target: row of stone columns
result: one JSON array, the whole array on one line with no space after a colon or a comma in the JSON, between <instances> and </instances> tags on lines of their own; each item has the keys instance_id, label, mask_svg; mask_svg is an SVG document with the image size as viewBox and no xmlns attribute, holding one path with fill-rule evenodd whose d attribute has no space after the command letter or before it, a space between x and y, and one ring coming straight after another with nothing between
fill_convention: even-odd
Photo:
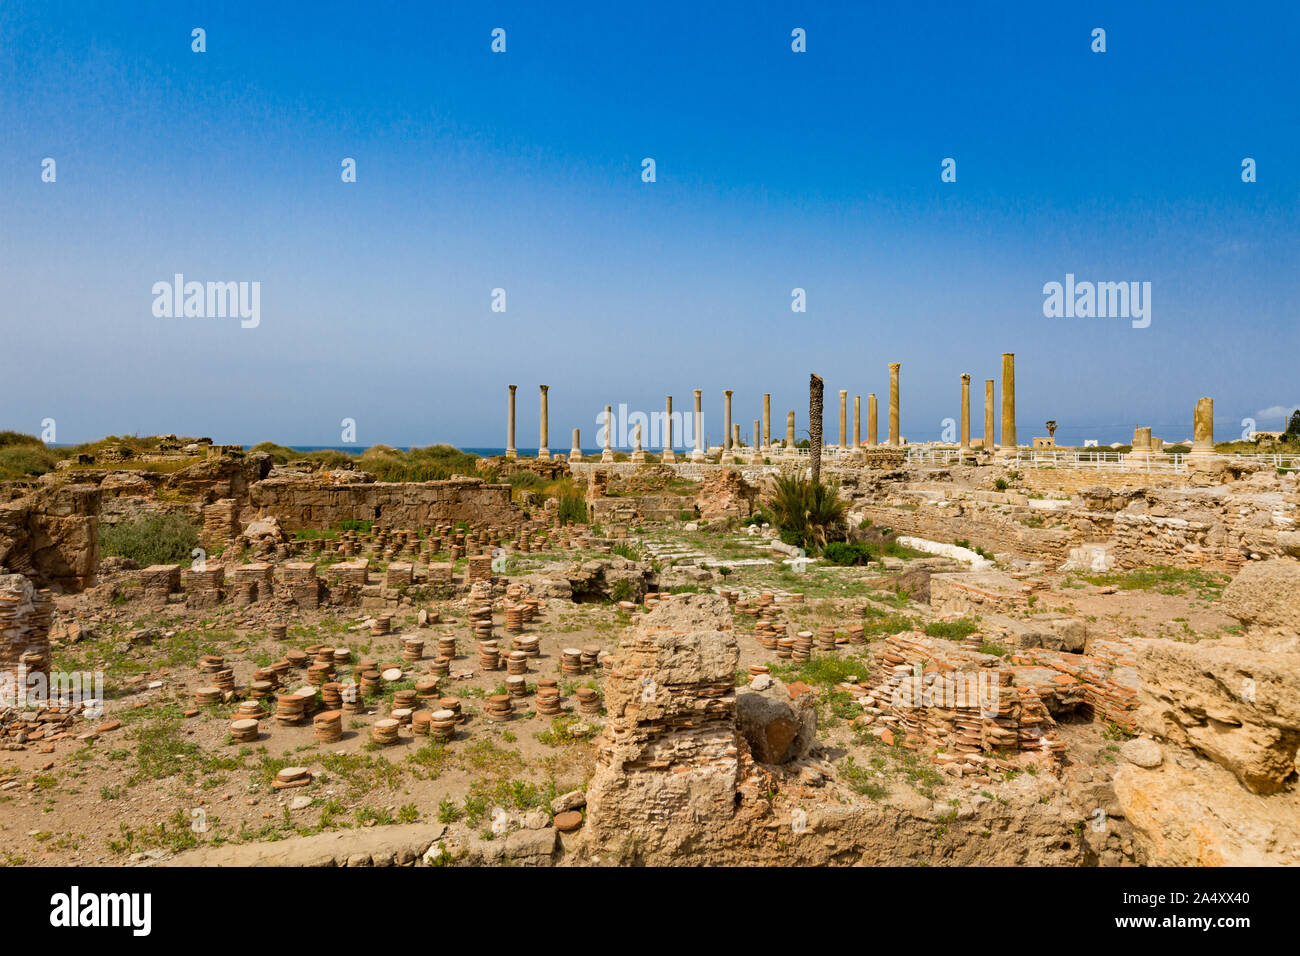
<instances>
[{"instance_id":1,"label":"row of stone columns","mask_svg":"<svg viewBox=\"0 0 1300 956\"><path fill-rule=\"evenodd\" d=\"M1001 448L1008 450L1016 448L1014 352L1002 355ZM889 363L888 445L896 447L900 444L900 363ZM735 463L734 448L739 445L739 427L732 424L732 390L724 390L724 430L722 463ZM970 449L970 373L961 374L961 407L960 446L963 451ZM770 393L764 393L762 422L755 421L754 449L771 449L771 412ZM985 381L984 448L994 449L994 407L995 381L991 379ZM1203 403L1208 403L1209 430L1208 449L1213 452L1212 421L1212 399L1202 399L1196 407L1196 452L1204 455L1206 446ZM540 385L540 419L538 460L549 460L548 437L548 385ZM694 448L691 454L691 461L702 461L705 456L702 431L702 391L694 391ZM508 385L507 458L517 458L515 439L517 385ZM867 445L876 446L878 441L877 400L873 392L868 397L867 424ZM672 396L667 396L663 461L674 464L672 425ZM839 447L848 450L847 390L840 390ZM861 446L861 396L855 396L853 404L853 449ZM601 461L611 461L612 406L605 406L605 440ZM792 451L794 443L794 412L787 416L787 451ZM580 460L579 429L574 429L570 460ZM639 447L640 435L638 425L637 442Z\"/></svg>"}]
</instances>

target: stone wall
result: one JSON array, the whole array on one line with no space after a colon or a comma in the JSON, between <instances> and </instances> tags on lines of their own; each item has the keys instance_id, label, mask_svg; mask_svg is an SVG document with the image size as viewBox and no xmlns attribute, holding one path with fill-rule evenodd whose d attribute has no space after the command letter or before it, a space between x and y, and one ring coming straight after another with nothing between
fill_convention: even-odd
<instances>
[{"instance_id":1,"label":"stone wall","mask_svg":"<svg viewBox=\"0 0 1300 956\"><path fill-rule=\"evenodd\" d=\"M95 485L73 484L44 484L24 496L0 505L0 568L30 576L40 587L52 586L68 591L80 591L93 584L99 558L99 527L100 491Z\"/></svg>"},{"instance_id":2,"label":"stone wall","mask_svg":"<svg viewBox=\"0 0 1300 956\"><path fill-rule=\"evenodd\" d=\"M30 686L27 676L38 673L48 676L50 660L49 632L53 606L49 593L35 588L30 580L21 574L0 575L0 705L13 705L24 698L24 688Z\"/></svg>"},{"instance_id":3,"label":"stone wall","mask_svg":"<svg viewBox=\"0 0 1300 956\"><path fill-rule=\"evenodd\" d=\"M511 487L506 484L489 484L476 477L414 483L361 482L334 485L317 479L298 477L273 477L251 485L248 503L240 519L246 524L260 516L275 516L287 532L303 529L328 529L345 520L372 521L394 528L422 528L438 522L463 521L481 525L516 526L524 519L511 502Z\"/></svg>"},{"instance_id":4,"label":"stone wall","mask_svg":"<svg viewBox=\"0 0 1300 956\"><path fill-rule=\"evenodd\" d=\"M881 480L845 481L854 519L869 518L874 525L937 541L965 540L986 550L1059 565L1084 544L1103 547L1110 565L1122 568L1162 565L1236 571L1247 560L1282 556L1296 527L1300 498L1294 476L1279 477L1267 471L1208 487L1126 487L1126 475L1091 472L1070 477L1064 470L1052 470L1053 479L1042 492L996 491L960 485L951 470L897 472ZM1064 486L1083 485L1079 492L1068 496Z\"/></svg>"}]
</instances>

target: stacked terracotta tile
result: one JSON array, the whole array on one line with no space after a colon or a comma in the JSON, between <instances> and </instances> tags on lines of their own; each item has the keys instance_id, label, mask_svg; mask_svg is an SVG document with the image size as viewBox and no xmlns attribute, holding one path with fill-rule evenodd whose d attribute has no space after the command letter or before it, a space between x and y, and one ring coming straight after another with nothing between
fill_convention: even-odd
<instances>
[{"instance_id":1,"label":"stacked terracotta tile","mask_svg":"<svg viewBox=\"0 0 1300 956\"><path fill-rule=\"evenodd\" d=\"M232 569L230 576L232 584L232 597L236 603L244 603L246 597L241 592L251 584L252 593L247 596L247 603L273 599L273 565L267 562L254 562Z\"/></svg>"},{"instance_id":2,"label":"stacked terracotta tile","mask_svg":"<svg viewBox=\"0 0 1300 956\"><path fill-rule=\"evenodd\" d=\"M385 574L385 587L392 589L398 589L411 586L413 579L413 565L406 562L391 562L387 568Z\"/></svg>"},{"instance_id":3,"label":"stacked terracotta tile","mask_svg":"<svg viewBox=\"0 0 1300 956\"><path fill-rule=\"evenodd\" d=\"M181 570L180 565L175 564L152 565L138 572L138 578L141 584L143 599L150 604L165 604L170 594L179 591Z\"/></svg>"},{"instance_id":4,"label":"stacked terracotta tile","mask_svg":"<svg viewBox=\"0 0 1300 956\"><path fill-rule=\"evenodd\" d=\"M289 596L293 603L304 608L316 608L320 606L321 582L317 574L316 565L312 562L288 562L283 567L283 577L285 585L289 592Z\"/></svg>"},{"instance_id":5,"label":"stacked terracotta tile","mask_svg":"<svg viewBox=\"0 0 1300 956\"><path fill-rule=\"evenodd\" d=\"M224 568L219 565L207 564L202 567L192 567L182 571L182 586L185 592L186 606L192 608L205 608L221 603L224 580Z\"/></svg>"},{"instance_id":6,"label":"stacked terracotta tile","mask_svg":"<svg viewBox=\"0 0 1300 956\"><path fill-rule=\"evenodd\" d=\"M490 582L492 575L492 558L490 554L479 554L468 557L467 579L471 584L479 582Z\"/></svg>"},{"instance_id":7,"label":"stacked terracotta tile","mask_svg":"<svg viewBox=\"0 0 1300 956\"><path fill-rule=\"evenodd\" d=\"M1005 666L1001 659L942 639L928 637L919 631L889 636L871 651L882 675L869 694L881 726L903 732L902 745L931 755L939 764L954 765L962 772L981 772L993 765L1007 770L1016 765L1006 756L1031 751L1055 766L1063 747L1054 734L1055 723L1033 682L1043 674L1026 674L1023 683L1019 668Z\"/></svg>"},{"instance_id":8,"label":"stacked terracotta tile","mask_svg":"<svg viewBox=\"0 0 1300 956\"><path fill-rule=\"evenodd\" d=\"M1093 641L1090 654L1076 654L1039 648L1029 648L1017 653L1012 662L1037 664L1056 672L1054 682L1059 687L1072 689L1092 710L1095 719L1113 722L1130 733L1136 732L1136 715L1140 682L1136 667L1136 657L1141 639Z\"/></svg>"},{"instance_id":9,"label":"stacked terracotta tile","mask_svg":"<svg viewBox=\"0 0 1300 956\"><path fill-rule=\"evenodd\" d=\"M215 544L228 544L240 535L239 509L236 499L221 499L203 508L203 540Z\"/></svg>"}]
</instances>

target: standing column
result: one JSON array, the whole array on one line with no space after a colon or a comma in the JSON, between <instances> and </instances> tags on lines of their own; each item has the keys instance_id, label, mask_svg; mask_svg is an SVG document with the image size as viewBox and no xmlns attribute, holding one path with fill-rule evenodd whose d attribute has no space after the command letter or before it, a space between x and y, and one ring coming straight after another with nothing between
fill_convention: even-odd
<instances>
[{"instance_id":1,"label":"standing column","mask_svg":"<svg viewBox=\"0 0 1300 956\"><path fill-rule=\"evenodd\" d=\"M506 458L512 459L517 457L517 452L515 444L516 406L516 395L517 385L508 385L508 409Z\"/></svg>"},{"instance_id":2,"label":"standing column","mask_svg":"<svg viewBox=\"0 0 1300 956\"><path fill-rule=\"evenodd\" d=\"M877 398L874 393L869 393L868 398L868 411L867 415L868 423L868 431L867 440L868 446L876 446L878 443L878 411Z\"/></svg>"},{"instance_id":3,"label":"standing column","mask_svg":"<svg viewBox=\"0 0 1300 956\"><path fill-rule=\"evenodd\" d=\"M605 409L605 420L603 448L601 458L601 462L614 462L614 457L611 446L613 425L612 406L607 405Z\"/></svg>"},{"instance_id":4,"label":"standing column","mask_svg":"<svg viewBox=\"0 0 1300 956\"><path fill-rule=\"evenodd\" d=\"M638 422L634 430L634 445L630 460L635 463L644 463L646 459L642 444L642 425Z\"/></svg>"},{"instance_id":5,"label":"standing column","mask_svg":"<svg viewBox=\"0 0 1300 956\"><path fill-rule=\"evenodd\" d=\"M889 420L889 445L897 447L900 443L899 412L899 375L901 363L890 363L889 368L890 375Z\"/></svg>"},{"instance_id":6,"label":"standing column","mask_svg":"<svg viewBox=\"0 0 1300 956\"><path fill-rule=\"evenodd\" d=\"M580 462L582 459L582 454L580 446L580 429L574 428L572 434L572 446L569 458L570 462Z\"/></svg>"},{"instance_id":7,"label":"standing column","mask_svg":"<svg viewBox=\"0 0 1300 956\"><path fill-rule=\"evenodd\" d=\"M1193 435L1193 446L1190 453L1192 456L1201 457L1215 454L1213 427L1213 399L1209 397L1202 397L1197 401L1194 412Z\"/></svg>"},{"instance_id":8,"label":"standing column","mask_svg":"<svg viewBox=\"0 0 1300 956\"><path fill-rule=\"evenodd\" d=\"M733 390L724 390L724 445L721 460L722 464L729 464L734 462L734 457L732 449L732 400Z\"/></svg>"},{"instance_id":9,"label":"standing column","mask_svg":"<svg viewBox=\"0 0 1300 956\"><path fill-rule=\"evenodd\" d=\"M847 417L847 390L840 390L839 394L840 402L839 433L839 447L846 450L848 446Z\"/></svg>"},{"instance_id":10,"label":"standing column","mask_svg":"<svg viewBox=\"0 0 1300 956\"><path fill-rule=\"evenodd\" d=\"M1014 353L1002 353L1002 442L1001 449L1004 454L1015 455L1018 444L1017 440L1015 416L1015 384Z\"/></svg>"},{"instance_id":11,"label":"standing column","mask_svg":"<svg viewBox=\"0 0 1300 956\"><path fill-rule=\"evenodd\" d=\"M691 455L691 460L698 462L705 460L705 452L703 446L702 403L702 393L700 389L694 389L694 448Z\"/></svg>"},{"instance_id":12,"label":"standing column","mask_svg":"<svg viewBox=\"0 0 1300 956\"><path fill-rule=\"evenodd\" d=\"M759 420L754 420L753 425L753 461L750 463L758 463L761 457L761 433Z\"/></svg>"},{"instance_id":13,"label":"standing column","mask_svg":"<svg viewBox=\"0 0 1300 956\"><path fill-rule=\"evenodd\" d=\"M970 451L970 387L971 375L965 372L961 377L961 393L960 448L961 452L966 453Z\"/></svg>"},{"instance_id":14,"label":"standing column","mask_svg":"<svg viewBox=\"0 0 1300 956\"><path fill-rule=\"evenodd\" d=\"M853 405L853 448L855 452L861 447L861 396L855 395Z\"/></svg>"},{"instance_id":15,"label":"standing column","mask_svg":"<svg viewBox=\"0 0 1300 956\"><path fill-rule=\"evenodd\" d=\"M984 450L991 455L994 451L996 446L995 437L995 380L985 380L985 413L984 436Z\"/></svg>"},{"instance_id":16,"label":"standing column","mask_svg":"<svg viewBox=\"0 0 1300 956\"><path fill-rule=\"evenodd\" d=\"M548 447L548 385L540 385L540 443L537 458L540 462L550 460L550 455Z\"/></svg>"},{"instance_id":17,"label":"standing column","mask_svg":"<svg viewBox=\"0 0 1300 956\"><path fill-rule=\"evenodd\" d=\"M762 431L762 443L765 450L770 454L772 441L771 436L771 412L770 393L764 393L762 419L763 424Z\"/></svg>"},{"instance_id":18,"label":"standing column","mask_svg":"<svg viewBox=\"0 0 1300 956\"><path fill-rule=\"evenodd\" d=\"M661 460L665 463L675 463L675 454L673 449L672 402L672 395L667 395L666 399L665 422L665 435Z\"/></svg>"},{"instance_id":19,"label":"standing column","mask_svg":"<svg viewBox=\"0 0 1300 956\"><path fill-rule=\"evenodd\" d=\"M796 456L795 413L792 409L787 415L787 430L785 455L792 457Z\"/></svg>"}]
</instances>

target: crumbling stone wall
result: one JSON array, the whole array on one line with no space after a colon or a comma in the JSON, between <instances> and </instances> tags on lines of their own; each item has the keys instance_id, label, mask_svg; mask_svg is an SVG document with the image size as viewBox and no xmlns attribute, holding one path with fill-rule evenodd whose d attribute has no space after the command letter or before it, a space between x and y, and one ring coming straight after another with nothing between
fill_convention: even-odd
<instances>
[{"instance_id":1,"label":"crumbling stone wall","mask_svg":"<svg viewBox=\"0 0 1300 956\"><path fill-rule=\"evenodd\" d=\"M48 676L50 661L49 633L53 607L49 592L36 589L28 578L20 574L0 575L0 705L12 705L23 700L24 688L29 686L29 675L37 673Z\"/></svg>"},{"instance_id":2,"label":"crumbling stone wall","mask_svg":"<svg viewBox=\"0 0 1300 956\"><path fill-rule=\"evenodd\" d=\"M589 827L597 845L617 846L631 834L644 841L638 850L652 857L670 853L696 839L701 827L731 819L734 813L739 770L734 679L740 652L725 598L715 595L680 595L641 618L606 665L605 698L609 721L599 743L596 772L588 789Z\"/></svg>"},{"instance_id":3,"label":"crumbling stone wall","mask_svg":"<svg viewBox=\"0 0 1300 956\"><path fill-rule=\"evenodd\" d=\"M330 528L345 520L367 520L380 522L386 526L416 528L447 521L464 521L481 525L516 526L524 520L511 501L511 487L507 484L489 484L481 479L457 477L448 480L417 483L362 482L338 484L301 476L269 477L251 486L248 505L241 518L246 523L262 515L276 516L286 531Z\"/></svg>"},{"instance_id":4,"label":"crumbling stone wall","mask_svg":"<svg viewBox=\"0 0 1300 956\"><path fill-rule=\"evenodd\" d=\"M100 501L100 490L95 485L73 484L44 484L22 497L0 505L0 568L30 576L39 587L54 586L67 591L78 592L93 584L99 558L98 532Z\"/></svg>"},{"instance_id":5,"label":"crumbling stone wall","mask_svg":"<svg viewBox=\"0 0 1300 956\"><path fill-rule=\"evenodd\" d=\"M1300 512L1300 497L1294 476L1279 477L1265 470L1209 487L1118 487L1109 474L1089 473L1091 483L1067 499L1058 487L1042 493L1056 497L1031 497L1019 491L1000 492L962 486L951 480L953 472L930 474L909 471L844 483L856 516L870 518L875 525L938 541L966 540L984 549L1060 565L1072 550L1087 544L1104 545L1114 566L1122 568L1164 565L1235 571L1251 558L1270 558L1285 555Z\"/></svg>"}]
</instances>

